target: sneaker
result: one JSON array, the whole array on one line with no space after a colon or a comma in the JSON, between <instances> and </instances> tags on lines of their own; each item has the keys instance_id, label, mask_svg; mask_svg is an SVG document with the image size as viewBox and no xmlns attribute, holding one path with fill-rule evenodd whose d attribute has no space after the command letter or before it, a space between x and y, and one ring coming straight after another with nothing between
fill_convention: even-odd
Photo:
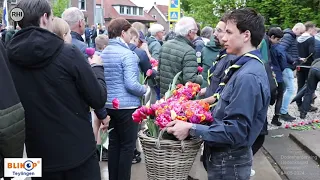
<instances>
[{"instance_id":1,"label":"sneaker","mask_svg":"<svg viewBox=\"0 0 320 180\"><path fill-rule=\"evenodd\" d=\"M281 126L283 124L277 120L272 120L271 123L272 124L276 126Z\"/></svg>"},{"instance_id":2,"label":"sneaker","mask_svg":"<svg viewBox=\"0 0 320 180\"><path fill-rule=\"evenodd\" d=\"M140 158L141 152L139 152L136 148L134 151L134 156L139 156Z\"/></svg>"},{"instance_id":3,"label":"sneaker","mask_svg":"<svg viewBox=\"0 0 320 180\"><path fill-rule=\"evenodd\" d=\"M300 112L300 117L301 119L305 119L307 114L308 113Z\"/></svg>"},{"instance_id":4,"label":"sneaker","mask_svg":"<svg viewBox=\"0 0 320 180\"><path fill-rule=\"evenodd\" d=\"M279 115L275 115L272 119L271 124L278 126L281 126L282 124L283 123L279 122Z\"/></svg>"},{"instance_id":5,"label":"sneaker","mask_svg":"<svg viewBox=\"0 0 320 180\"><path fill-rule=\"evenodd\" d=\"M251 169L251 172L250 177L254 176L255 174L255 170Z\"/></svg>"},{"instance_id":6,"label":"sneaker","mask_svg":"<svg viewBox=\"0 0 320 180\"><path fill-rule=\"evenodd\" d=\"M319 109L317 107L311 106L310 105L310 110L307 112L315 112ZM302 112L304 111L301 105L300 107L299 105L298 109L301 113Z\"/></svg>"},{"instance_id":7,"label":"sneaker","mask_svg":"<svg viewBox=\"0 0 320 180\"><path fill-rule=\"evenodd\" d=\"M280 115L280 119L281 119L288 122L292 122L293 120L297 120L295 119L297 118L293 117L287 113L288 114L282 114Z\"/></svg>"},{"instance_id":8,"label":"sneaker","mask_svg":"<svg viewBox=\"0 0 320 180\"><path fill-rule=\"evenodd\" d=\"M132 164L136 164L141 162L141 157L137 156L134 156L132 162Z\"/></svg>"},{"instance_id":9,"label":"sneaker","mask_svg":"<svg viewBox=\"0 0 320 180\"><path fill-rule=\"evenodd\" d=\"M319 109L317 107L311 106L309 112L315 112Z\"/></svg>"}]
</instances>

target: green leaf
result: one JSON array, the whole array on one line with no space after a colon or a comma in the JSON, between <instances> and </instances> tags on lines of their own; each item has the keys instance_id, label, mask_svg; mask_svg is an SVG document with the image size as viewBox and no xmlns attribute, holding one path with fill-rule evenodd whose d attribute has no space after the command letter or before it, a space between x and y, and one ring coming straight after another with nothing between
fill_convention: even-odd
<instances>
[{"instance_id":1,"label":"green leaf","mask_svg":"<svg viewBox=\"0 0 320 180\"><path fill-rule=\"evenodd\" d=\"M178 72L175 76L171 85L171 91L175 90L176 88L176 84L179 77L182 72L181 70L180 72Z\"/></svg>"}]
</instances>

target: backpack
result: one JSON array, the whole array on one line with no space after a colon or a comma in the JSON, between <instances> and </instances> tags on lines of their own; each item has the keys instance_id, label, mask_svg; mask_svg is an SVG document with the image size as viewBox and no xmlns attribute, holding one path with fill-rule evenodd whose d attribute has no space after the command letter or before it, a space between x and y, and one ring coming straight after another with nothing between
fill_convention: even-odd
<instances>
[{"instance_id":1,"label":"backpack","mask_svg":"<svg viewBox=\"0 0 320 180\"><path fill-rule=\"evenodd\" d=\"M270 88L270 94L271 96L270 105L274 105L277 97L277 82L274 75L272 74L274 74L269 63L265 63L264 65L266 70L269 82Z\"/></svg>"}]
</instances>

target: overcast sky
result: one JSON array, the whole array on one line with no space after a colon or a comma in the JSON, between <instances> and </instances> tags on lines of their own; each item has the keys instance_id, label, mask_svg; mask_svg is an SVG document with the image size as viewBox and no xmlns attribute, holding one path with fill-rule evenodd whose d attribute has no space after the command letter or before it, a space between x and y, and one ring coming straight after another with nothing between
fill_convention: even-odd
<instances>
[{"instance_id":1,"label":"overcast sky","mask_svg":"<svg viewBox=\"0 0 320 180\"><path fill-rule=\"evenodd\" d=\"M138 6L144 7L144 8L149 10L153 5L155 1L156 1L157 4L164 5L168 5L170 0L132 0L130 0Z\"/></svg>"}]
</instances>

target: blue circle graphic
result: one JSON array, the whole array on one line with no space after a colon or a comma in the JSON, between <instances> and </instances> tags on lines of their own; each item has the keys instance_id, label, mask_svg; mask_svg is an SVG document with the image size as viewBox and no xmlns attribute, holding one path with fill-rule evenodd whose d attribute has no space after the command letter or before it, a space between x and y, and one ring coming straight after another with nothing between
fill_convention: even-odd
<instances>
[{"instance_id":1,"label":"blue circle graphic","mask_svg":"<svg viewBox=\"0 0 320 180\"><path fill-rule=\"evenodd\" d=\"M28 160L24 162L24 168L26 171L30 171L33 170L33 162L30 160Z\"/></svg>"}]
</instances>

